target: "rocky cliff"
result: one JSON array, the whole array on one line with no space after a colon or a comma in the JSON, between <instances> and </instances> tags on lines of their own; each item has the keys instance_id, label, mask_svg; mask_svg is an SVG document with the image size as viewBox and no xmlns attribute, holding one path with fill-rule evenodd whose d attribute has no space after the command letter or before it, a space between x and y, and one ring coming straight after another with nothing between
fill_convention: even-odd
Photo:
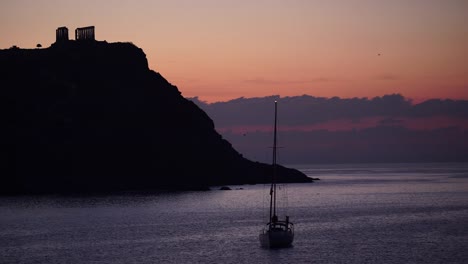
<instances>
[{"instance_id":1,"label":"rocky cliff","mask_svg":"<svg viewBox=\"0 0 468 264\"><path fill-rule=\"evenodd\" d=\"M269 182L271 175L271 166L247 160L215 131L213 121L194 103L182 97L179 91L158 73L149 69L145 54L141 49L130 43L80 42L71 41L43 49L27 50L14 48L0 51L0 73L1 79L0 98L2 123L1 154L2 171L0 193L55 193L117 191L121 190L198 189L216 185ZM299 171L280 167L279 172L279 182L305 182L312 181Z\"/></svg>"}]
</instances>

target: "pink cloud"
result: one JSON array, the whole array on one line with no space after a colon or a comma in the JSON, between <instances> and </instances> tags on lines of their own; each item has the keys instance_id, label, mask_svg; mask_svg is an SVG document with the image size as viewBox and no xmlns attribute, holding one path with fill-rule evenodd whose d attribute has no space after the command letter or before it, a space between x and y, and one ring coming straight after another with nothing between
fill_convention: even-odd
<instances>
[{"instance_id":1,"label":"pink cloud","mask_svg":"<svg viewBox=\"0 0 468 264\"><path fill-rule=\"evenodd\" d=\"M390 119L386 117L374 117L362 118L358 120L345 119L333 120L309 125L287 126L280 126L278 131L314 131L318 130L339 131L361 130L379 126L401 126L413 130L430 130L448 127L458 127L465 130L468 130L468 120L462 118L441 116L435 116L431 117L412 118L408 117L399 117ZM222 133L229 132L237 134L242 134L252 132L268 132L272 131L272 126L239 125L239 126L220 127L216 129Z\"/></svg>"}]
</instances>

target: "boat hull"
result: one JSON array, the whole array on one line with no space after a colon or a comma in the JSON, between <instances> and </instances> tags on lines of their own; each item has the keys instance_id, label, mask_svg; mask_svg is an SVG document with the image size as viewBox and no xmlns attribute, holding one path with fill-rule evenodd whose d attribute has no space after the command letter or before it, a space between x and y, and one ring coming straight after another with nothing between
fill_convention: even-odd
<instances>
[{"instance_id":1,"label":"boat hull","mask_svg":"<svg viewBox=\"0 0 468 264\"><path fill-rule=\"evenodd\" d=\"M262 247L267 248L281 248L288 247L292 246L292 244L294 237L294 233L288 230L289 231L281 230L267 230L259 235L259 239Z\"/></svg>"}]
</instances>

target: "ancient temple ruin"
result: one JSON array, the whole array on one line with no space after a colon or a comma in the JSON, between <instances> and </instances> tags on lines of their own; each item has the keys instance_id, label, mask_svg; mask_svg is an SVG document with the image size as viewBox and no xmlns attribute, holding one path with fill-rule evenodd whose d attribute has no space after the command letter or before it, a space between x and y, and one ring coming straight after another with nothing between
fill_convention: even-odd
<instances>
[{"instance_id":1,"label":"ancient temple ruin","mask_svg":"<svg viewBox=\"0 0 468 264\"><path fill-rule=\"evenodd\" d=\"M75 33L75 40L78 41L95 41L95 27L93 26L87 26L89 27L76 28ZM70 42L68 28L64 26L56 29L56 42L54 43L63 43L61 44L67 43L69 40Z\"/></svg>"},{"instance_id":2,"label":"ancient temple ruin","mask_svg":"<svg viewBox=\"0 0 468 264\"><path fill-rule=\"evenodd\" d=\"M77 41L80 40L95 40L95 28L94 26L91 26L87 27L77 28L75 31L75 38Z\"/></svg>"},{"instance_id":3,"label":"ancient temple ruin","mask_svg":"<svg viewBox=\"0 0 468 264\"><path fill-rule=\"evenodd\" d=\"M68 29L67 27L58 27L56 31L56 43L68 41L69 40Z\"/></svg>"}]
</instances>

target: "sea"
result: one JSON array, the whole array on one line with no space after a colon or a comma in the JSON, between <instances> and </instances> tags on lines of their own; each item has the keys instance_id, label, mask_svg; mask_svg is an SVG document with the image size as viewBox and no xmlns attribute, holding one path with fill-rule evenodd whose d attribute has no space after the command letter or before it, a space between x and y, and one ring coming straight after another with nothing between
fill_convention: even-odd
<instances>
[{"instance_id":1,"label":"sea","mask_svg":"<svg viewBox=\"0 0 468 264\"><path fill-rule=\"evenodd\" d=\"M268 219L269 185L251 185L229 186L232 190L219 190L218 186L209 191L183 192L129 193L87 196L28 196L0 198L0 263L229 263L468 263L468 163L421 163L417 164L358 164L290 165L319 180L313 183L278 185L278 214L288 214L295 227L295 238L292 248L266 249L260 247L258 235Z\"/></svg>"}]
</instances>

